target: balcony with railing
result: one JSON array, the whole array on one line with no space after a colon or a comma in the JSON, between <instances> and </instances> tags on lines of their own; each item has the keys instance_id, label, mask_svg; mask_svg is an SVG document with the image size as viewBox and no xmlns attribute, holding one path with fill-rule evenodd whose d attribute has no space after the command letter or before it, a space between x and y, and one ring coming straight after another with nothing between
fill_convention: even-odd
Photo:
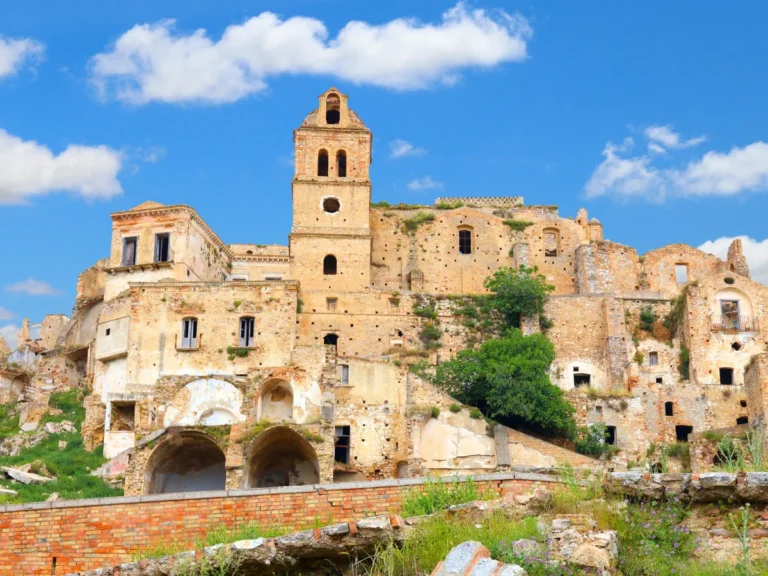
<instances>
[{"instance_id":1,"label":"balcony with railing","mask_svg":"<svg viewBox=\"0 0 768 576\"><path fill-rule=\"evenodd\" d=\"M759 326L758 317L729 315L725 316L713 316L711 318L711 330L714 332L752 332L759 331Z\"/></svg>"}]
</instances>

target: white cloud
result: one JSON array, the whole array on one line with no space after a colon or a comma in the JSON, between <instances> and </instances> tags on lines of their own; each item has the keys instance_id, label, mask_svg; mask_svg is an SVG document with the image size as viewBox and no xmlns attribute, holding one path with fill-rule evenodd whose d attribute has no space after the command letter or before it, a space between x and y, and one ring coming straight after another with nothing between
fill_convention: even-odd
<instances>
[{"instance_id":1,"label":"white cloud","mask_svg":"<svg viewBox=\"0 0 768 576\"><path fill-rule=\"evenodd\" d=\"M15 75L23 65L40 59L44 52L44 45L34 40L28 38L22 39L11 39L0 36L0 78Z\"/></svg>"},{"instance_id":2,"label":"white cloud","mask_svg":"<svg viewBox=\"0 0 768 576\"><path fill-rule=\"evenodd\" d=\"M390 149L390 158L399 158L407 156L420 156L426 154L426 150L424 148L416 147L409 142L401 139L396 139L389 143Z\"/></svg>"},{"instance_id":3,"label":"white cloud","mask_svg":"<svg viewBox=\"0 0 768 576\"><path fill-rule=\"evenodd\" d=\"M603 149L604 159L596 168L583 189L587 197L592 198L607 195L622 198L636 197L659 202L670 196L729 196L747 192L768 190L768 144L759 140L742 148L734 147L728 152L709 151L686 164L681 163L677 166L662 167L654 163L668 158L667 150L656 142L662 142L670 149L687 148L705 141L704 137L682 141L679 134L671 132L668 126L655 126L645 130L644 134L652 140L647 145L648 153L635 155L630 154L635 142L628 137L620 147L610 142Z\"/></svg>"},{"instance_id":4,"label":"white cloud","mask_svg":"<svg viewBox=\"0 0 768 576\"><path fill-rule=\"evenodd\" d=\"M122 193L122 188L117 179L117 175L121 168L122 158L120 153L104 146L94 146L70 145L57 156L48 148L34 141L25 141L0 129L0 204L24 203L31 197L57 191L68 191L76 193L86 198L107 198Z\"/></svg>"},{"instance_id":5,"label":"white cloud","mask_svg":"<svg viewBox=\"0 0 768 576\"><path fill-rule=\"evenodd\" d=\"M768 286L768 239L762 241L758 241L747 236L738 236L736 237L723 237L703 243L698 248L703 251L714 255L723 260L727 260L727 251L732 241L738 238L742 240L742 245L743 253L747 260L750 270L750 275L754 280Z\"/></svg>"},{"instance_id":6,"label":"white cloud","mask_svg":"<svg viewBox=\"0 0 768 576\"><path fill-rule=\"evenodd\" d=\"M11 319L15 316L14 313L1 306L0 307L0 321L5 320L9 320Z\"/></svg>"},{"instance_id":7,"label":"white cloud","mask_svg":"<svg viewBox=\"0 0 768 576\"><path fill-rule=\"evenodd\" d=\"M402 18L381 24L350 21L333 38L321 20L298 16L283 20L274 13L264 12L240 24L229 26L218 40L212 39L203 28L188 34L176 32L174 20L137 25L120 36L110 50L93 57L90 64L91 78L101 95L136 104L158 101L175 103L194 102L214 104L232 102L265 89L269 77L285 74L323 75L353 82L399 90L423 89L436 84L454 84L462 71L471 68L490 68L506 62L519 62L527 59L527 42L533 33L528 21L518 14L469 8L465 3L460 2L443 14L440 22L428 23Z\"/></svg>"},{"instance_id":8,"label":"white cloud","mask_svg":"<svg viewBox=\"0 0 768 576\"><path fill-rule=\"evenodd\" d=\"M707 140L705 136L696 137L688 140L681 140L680 134L673 131L671 125L662 126L658 125L654 125L645 129L644 134L649 140L661 143L668 148L686 148L695 146L702 143Z\"/></svg>"},{"instance_id":9,"label":"white cloud","mask_svg":"<svg viewBox=\"0 0 768 576\"><path fill-rule=\"evenodd\" d=\"M664 182L658 171L650 166L651 160L650 156L640 156L633 158L623 158L618 154L629 151L634 145L632 138L627 138L620 147L608 142L603 151L604 160L595 170L585 187L586 196L592 198L611 193L626 197L636 197L659 198L663 196L664 190Z\"/></svg>"},{"instance_id":10,"label":"white cloud","mask_svg":"<svg viewBox=\"0 0 768 576\"><path fill-rule=\"evenodd\" d=\"M11 350L15 350L17 346L17 338L20 327L14 324L9 324L4 326L0 326L0 334L5 340Z\"/></svg>"},{"instance_id":11,"label":"white cloud","mask_svg":"<svg viewBox=\"0 0 768 576\"><path fill-rule=\"evenodd\" d=\"M419 191L431 189L442 189L444 185L440 182L436 181L430 176L426 176L426 177L415 179L409 182L407 186L410 190Z\"/></svg>"},{"instance_id":12,"label":"white cloud","mask_svg":"<svg viewBox=\"0 0 768 576\"><path fill-rule=\"evenodd\" d=\"M57 289L56 289L48 283L43 281L39 281L29 277L28 279L6 286L5 290L9 292L16 292L31 295L57 295L63 292Z\"/></svg>"}]
</instances>

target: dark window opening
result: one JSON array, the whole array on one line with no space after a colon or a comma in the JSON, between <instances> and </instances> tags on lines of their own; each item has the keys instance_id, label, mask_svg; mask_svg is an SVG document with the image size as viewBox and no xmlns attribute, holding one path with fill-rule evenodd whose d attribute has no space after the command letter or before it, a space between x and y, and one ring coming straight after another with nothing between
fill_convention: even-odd
<instances>
[{"instance_id":1,"label":"dark window opening","mask_svg":"<svg viewBox=\"0 0 768 576\"><path fill-rule=\"evenodd\" d=\"M123 431L133 431L135 424L135 402L129 403L113 403L111 409L110 432Z\"/></svg>"},{"instance_id":2,"label":"dark window opening","mask_svg":"<svg viewBox=\"0 0 768 576\"><path fill-rule=\"evenodd\" d=\"M340 201L336 198L326 198L323 202L323 208L325 212L330 213L335 213L339 211L340 207Z\"/></svg>"},{"instance_id":3,"label":"dark window opening","mask_svg":"<svg viewBox=\"0 0 768 576\"><path fill-rule=\"evenodd\" d=\"M334 93L332 93L327 96L326 103L326 124L339 124L340 120L340 96Z\"/></svg>"},{"instance_id":4,"label":"dark window opening","mask_svg":"<svg viewBox=\"0 0 768 576\"><path fill-rule=\"evenodd\" d=\"M742 416L737 418L736 423L737 425L748 424L749 421L747 416Z\"/></svg>"},{"instance_id":5,"label":"dark window opening","mask_svg":"<svg viewBox=\"0 0 768 576\"><path fill-rule=\"evenodd\" d=\"M674 414L674 407L673 402L669 401L671 402L665 402L665 415L668 416L673 416Z\"/></svg>"},{"instance_id":6,"label":"dark window opening","mask_svg":"<svg viewBox=\"0 0 768 576\"><path fill-rule=\"evenodd\" d=\"M195 348L197 343L197 318L187 318L182 320L182 335L181 348Z\"/></svg>"},{"instance_id":7,"label":"dark window opening","mask_svg":"<svg viewBox=\"0 0 768 576\"><path fill-rule=\"evenodd\" d=\"M472 254L472 235L471 231L467 230L459 230L459 254Z\"/></svg>"},{"instance_id":8,"label":"dark window opening","mask_svg":"<svg viewBox=\"0 0 768 576\"><path fill-rule=\"evenodd\" d=\"M347 177L347 164L346 160L347 160L345 152L341 150L337 152L336 160L337 168L337 176L342 177Z\"/></svg>"},{"instance_id":9,"label":"dark window opening","mask_svg":"<svg viewBox=\"0 0 768 576\"><path fill-rule=\"evenodd\" d=\"M239 345L242 347L248 347L253 344L255 319L252 317L244 317L240 319L239 340Z\"/></svg>"},{"instance_id":10,"label":"dark window opening","mask_svg":"<svg viewBox=\"0 0 768 576\"><path fill-rule=\"evenodd\" d=\"M591 382L591 374L586 374L578 373L574 375L574 387L578 388L586 386L586 387L590 386Z\"/></svg>"},{"instance_id":11,"label":"dark window opening","mask_svg":"<svg viewBox=\"0 0 768 576\"><path fill-rule=\"evenodd\" d=\"M616 445L616 426L606 426L606 436L605 440L606 444L612 445Z\"/></svg>"},{"instance_id":12,"label":"dark window opening","mask_svg":"<svg viewBox=\"0 0 768 576\"><path fill-rule=\"evenodd\" d=\"M110 336L111 332L111 328L107 328L105 331L105 336Z\"/></svg>"},{"instance_id":13,"label":"dark window opening","mask_svg":"<svg viewBox=\"0 0 768 576\"><path fill-rule=\"evenodd\" d=\"M733 385L733 368L719 368L720 385Z\"/></svg>"},{"instance_id":14,"label":"dark window opening","mask_svg":"<svg viewBox=\"0 0 768 576\"><path fill-rule=\"evenodd\" d=\"M658 352L650 352L649 355L649 365L653 366L658 365Z\"/></svg>"},{"instance_id":15,"label":"dark window opening","mask_svg":"<svg viewBox=\"0 0 768 576\"><path fill-rule=\"evenodd\" d=\"M658 384L662 384L663 382L663 377L656 377L655 382Z\"/></svg>"},{"instance_id":16,"label":"dark window opening","mask_svg":"<svg viewBox=\"0 0 768 576\"><path fill-rule=\"evenodd\" d=\"M337 275L337 260L335 256L331 255L327 255L323 261L323 275Z\"/></svg>"},{"instance_id":17,"label":"dark window opening","mask_svg":"<svg viewBox=\"0 0 768 576\"><path fill-rule=\"evenodd\" d=\"M336 334L330 333L325 335L323 339L323 343L326 345L331 345L336 346L338 343L338 335Z\"/></svg>"},{"instance_id":18,"label":"dark window opening","mask_svg":"<svg viewBox=\"0 0 768 576\"><path fill-rule=\"evenodd\" d=\"M734 342L732 345L732 349L736 351L738 351L742 348L742 344L739 342Z\"/></svg>"},{"instance_id":19,"label":"dark window opening","mask_svg":"<svg viewBox=\"0 0 768 576\"><path fill-rule=\"evenodd\" d=\"M745 400L741 400L740 402L740 406L744 408L748 407L747 406L747 401Z\"/></svg>"},{"instance_id":20,"label":"dark window opening","mask_svg":"<svg viewBox=\"0 0 768 576\"><path fill-rule=\"evenodd\" d=\"M577 366L576 365L573 369L574 372L579 372L579 367Z\"/></svg>"},{"instance_id":21,"label":"dark window opening","mask_svg":"<svg viewBox=\"0 0 768 576\"><path fill-rule=\"evenodd\" d=\"M128 238L124 238L123 243L122 266L131 266L136 264L137 241L137 237L132 237Z\"/></svg>"},{"instance_id":22,"label":"dark window opening","mask_svg":"<svg viewBox=\"0 0 768 576\"><path fill-rule=\"evenodd\" d=\"M676 439L677 442L688 442L688 436L693 433L693 427L691 426L679 425L675 427Z\"/></svg>"},{"instance_id":23,"label":"dark window opening","mask_svg":"<svg viewBox=\"0 0 768 576\"><path fill-rule=\"evenodd\" d=\"M351 439L350 426L335 426L335 434L334 461L342 464L350 464L350 455Z\"/></svg>"},{"instance_id":24,"label":"dark window opening","mask_svg":"<svg viewBox=\"0 0 768 576\"><path fill-rule=\"evenodd\" d=\"M324 177L328 176L328 171L329 167L328 160L328 154L326 150L320 150L318 154L318 167L317 172L318 176Z\"/></svg>"},{"instance_id":25,"label":"dark window opening","mask_svg":"<svg viewBox=\"0 0 768 576\"><path fill-rule=\"evenodd\" d=\"M155 245L154 262L170 262L170 234L166 233L155 235Z\"/></svg>"}]
</instances>

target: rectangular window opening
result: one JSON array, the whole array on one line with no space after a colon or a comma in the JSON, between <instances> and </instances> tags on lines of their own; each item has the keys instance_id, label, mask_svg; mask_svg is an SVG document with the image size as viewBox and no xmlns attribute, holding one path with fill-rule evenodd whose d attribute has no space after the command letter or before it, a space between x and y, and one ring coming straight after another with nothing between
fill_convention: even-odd
<instances>
[{"instance_id":1,"label":"rectangular window opening","mask_svg":"<svg viewBox=\"0 0 768 576\"><path fill-rule=\"evenodd\" d=\"M121 402L119 403L112 403L111 414L110 431L114 432L129 431L134 431L135 423L135 402Z\"/></svg>"},{"instance_id":2,"label":"rectangular window opening","mask_svg":"<svg viewBox=\"0 0 768 576\"><path fill-rule=\"evenodd\" d=\"M472 235L471 231L467 230L459 230L459 254L472 254Z\"/></svg>"},{"instance_id":3,"label":"rectangular window opening","mask_svg":"<svg viewBox=\"0 0 768 576\"><path fill-rule=\"evenodd\" d=\"M335 311L337 308L337 298L327 298L326 300L327 310L330 311Z\"/></svg>"},{"instance_id":4,"label":"rectangular window opening","mask_svg":"<svg viewBox=\"0 0 768 576\"><path fill-rule=\"evenodd\" d=\"M723 385L733 385L733 368L720 368L719 370L720 384Z\"/></svg>"},{"instance_id":5,"label":"rectangular window opening","mask_svg":"<svg viewBox=\"0 0 768 576\"><path fill-rule=\"evenodd\" d=\"M676 437L677 442L688 442L688 438L689 434L693 433L693 427L691 426L679 425L675 427Z\"/></svg>"},{"instance_id":6,"label":"rectangular window opening","mask_svg":"<svg viewBox=\"0 0 768 576\"><path fill-rule=\"evenodd\" d=\"M658 356L658 352L650 352L649 355L649 365L654 366L658 365L659 361Z\"/></svg>"},{"instance_id":7,"label":"rectangular window opening","mask_svg":"<svg viewBox=\"0 0 768 576\"><path fill-rule=\"evenodd\" d=\"M675 264L675 272L676 282L679 284L685 284L688 280L688 268L687 264Z\"/></svg>"},{"instance_id":8,"label":"rectangular window opening","mask_svg":"<svg viewBox=\"0 0 768 576\"><path fill-rule=\"evenodd\" d=\"M197 347L197 319L193 318L187 318L182 321L182 334L181 347L191 349Z\"/></svg>"},{"instance_id":9,"label":"rectangular window opening","mask_svg":"<svg viewBox=\"0 0 768 576\"><path fill-rule=\"evenodd\" d=\"M136 264L137 241L137 237L129 237L123 239L122 266L132 266Z\"/></svg>"},{"instance_id":10,"label":"rectangular window opening","mask_svg":"<svg viewBox=\"0 0 768 576\"><path fill-rule=\"evenodd\" d=\"M344 384L349 384L349 366L347 365L341 365L341 383Z\"/></svg>"},{"instance_id":11,"label":"rectangular window opening","mask_svg":"<svg viewBox=\"0 0 768 576\"><path fill-rule=\"evenodd\" d=\"M350 426L335 426L335 436L334 461L342 464L350 464L350 455L351 439Z\"/></svg>"},{"instance_id":12,"label":"rectangular window opening","mask_svg":"<svg viewBox=\"0 0 768 576\"><path fill-rule=\"evenodd\" d=\"M255 321L253 317L240 318L239 345L242 347L248 347L252 345L254 336L254 327Z\"/></svg>"},{"instance_id":13,"label":"rectangular window opening","mask_svg":"<svg viewBox=\"0 0 768 576\"><path fill-rule=\"evenodd\" d=\"M574 376L574 387L578 388L581 387L589 387L591 383L591 374L575 373Z\"/></svg>"},{"instance_id":14,"label":"rectangular window opening","mask_svg":"<svg viewBox=\"0 0 768 576\"><path fill-rule=\"evenodd\" d=\"M674 407L673 402L666 402L665 405L665 415L668 416L673 416L674 414Z\"/></svg>"},{"instance_id":15,"label":"rectangular window opening","mask_svg":"<svg viewBox=\"0 0 768 576\"><path fill-rule=\"evenodd\" d=\"M606 426L606 436L605 443L611 445L616 445L616 426Z\"/></svg>"},{"instance_id":16,"label":"rectangular window opening","mask_svg":"<svg viewBox=\"0 0 768 576\"><path fill-rule=\"evenodd\" d=\"M170 234L168 233L155 234L155 245L154 262L170 262Z\"/></svg>"}]
</instances>

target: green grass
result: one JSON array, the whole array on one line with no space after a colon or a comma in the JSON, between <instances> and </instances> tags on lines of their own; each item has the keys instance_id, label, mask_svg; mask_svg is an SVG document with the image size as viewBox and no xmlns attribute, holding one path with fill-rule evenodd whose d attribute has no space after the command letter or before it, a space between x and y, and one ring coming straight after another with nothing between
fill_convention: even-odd
<instances>
[{"instance_id":1,"label":"green grass","mask_svg":"<svg viewBox=\"0 0 768 576\"><path fill-rule=\"evenodd\" d=\"M513 231L523 231L529 226L533 225L533 222L520 220L507 219L502 222L507 226Z\"/></svg>"},{"instance_id":2,"label":"green grass","mask_svg":"<svg viewBox=\"0 0 768 576\"><path fill-rule=\"evenodd\" d=\"M90 472L105 463L101 446L91 452L85 450L80 433L80 427L85 416L82 393L79 389L51 394L49 406L62 410L62 414L56 416L46 415L41 420L41 427L47 422L70 420L78 428L75 432L50 435L40 444L23 450L19 455L11 457L0 457L0 465L15 466L40 460L56 479L44 484L12 484L4 479L0 484L19 493L16 497L2 497L0 503L21 503L45 501L50 494L57 492L61 499L97 498L123 495L122 490L109 487L101 478L91 476ZM59 440L67 443L66 448L59 450Z\"/></svg>"},{"instance_id":3,"label":"green grass","mask_svg":"<svg viewBox=\"0 0 768 576\"><path fill-rule=\"evenodd\" d=\"M458 478L445 482L438 479L433 480L427 479L422 487L412 489L407 492L402 504L402 510L403 516L408 517L432 514L453 505L496 497L496 494L483 493L479 492L477 487L471 479L462 482Z\"/></svg>"},{"instance_id":4,"label":"green grass","mask_svg":"<svg viewBox=\"0 0 768 576\"><path fill-rule=\"evenodd\" d=\"M418 212L416 215L408 219L403 220L403 224L406 230L410 232L417 230L420 225L426 223L431 222L435 220L435 215L430 213L422 212Z\"/></svg>"},{"instance_id":5,"label":"green grass","mask_svg":"<svg viewBox=\"0 0 768 576\"><path fill-rule=\"evenodd\" d=\"M6 438L15 435L19 429L19 414L11 415L9 414L16 408L16 403L12 403L10 404L0 405L0 439Z\"/></svg>"}]
</instances>

